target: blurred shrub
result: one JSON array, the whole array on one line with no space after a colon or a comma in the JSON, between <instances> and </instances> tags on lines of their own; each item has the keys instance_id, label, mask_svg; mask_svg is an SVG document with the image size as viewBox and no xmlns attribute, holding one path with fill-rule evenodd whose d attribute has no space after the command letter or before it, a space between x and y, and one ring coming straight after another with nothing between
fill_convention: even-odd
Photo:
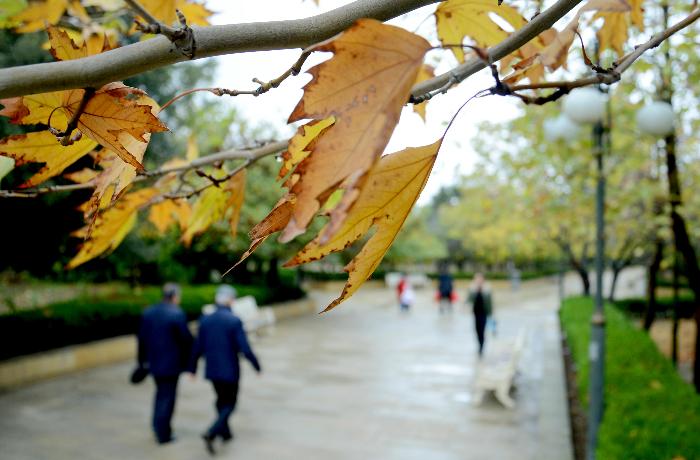
<instances>
[{"instance_id":1,"label":"blurred shrub","mask_svg":"<svg viewBox=\"0 0 700 460\"><path fill-rule=\"evenodd\" d=\"M69 301L50 304L43 308L31 310L23 310L10 314L0 315L0 360L23 355L116 336L136 333L141 313L145 307L159 301L161 297L160 287L143 287L116 293L108 296L85 296ZM236 286L239 296L253 295L259 305L301 298L305 294L303 290L284 281L273 288L265 286ZM191 320L199 316L202 306L213 302L217 285L184 286L181 306Z\"/></svg>"},{"instance_id":2,"label":"blurred shrub","mask_svg":"<svg viewBox=\"0 0 700 460\"><path fill-rule=\"evenodd\" d=\"M700 459L700 396L695 393L692 387L681 379L670 362L662 355L649 337L630 323L619 310L609 305L606 307L607 329L605 391L605 415L600 428L597 458L601 460L643 460ZM588 398L588 348L592 302L589 298L570 298L565 301L560 314L567 340L572 352L576 369L580 400L585 408Z\"/></svg>"},{"instance_id":3,"label":"blurred shrub","mask_svg":"<svg viewBox=\"0 0 700 460\"><path fill-rule=\"evenodd\" d=\"M618 309L634 317L643 317L647 308L647 298L628 298L615 301L615 304ZM692 318L695 310L695 303L692 294L683 294L679 296L678 311L680 318ZM672 297L661 297L657 299L656 317L669 318L673 316L674 308L674 303Z\"/></svg>"}]
</instances>

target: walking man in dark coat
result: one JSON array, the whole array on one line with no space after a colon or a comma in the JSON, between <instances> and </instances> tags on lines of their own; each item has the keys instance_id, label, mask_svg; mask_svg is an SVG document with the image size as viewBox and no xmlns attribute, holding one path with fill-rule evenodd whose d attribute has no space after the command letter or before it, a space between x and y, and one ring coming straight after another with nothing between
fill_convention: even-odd
<instances>
[{"instance_id":1,"label":"walking man in dark coat","mask_svg":"<svg viewBox=\"0 0 700 460\"><path fill-rule=\"evenodd\" d=\"M478 273L474 276L474 281L470 287L467 296L467 301L472 303L478 343L478 351L480 358L483 354L485 339L485 329L487 320L492 314L492 299L491 292L485 281L484 274Z\"/></svg>"},{"instance_id":2,"label":"walking man in dark coat","mask_svg":"<svg viewBox=\"0 0 700 460\"><path fill-rule=\"evenodd\" d=\"M225 442L230 441L233 437L228 421L236 406L240 373L238 354L242 353L259 374L262 369L248 342L241 320L233 313L232 308L236 294L234 288L222 284L217 291L215 300L216 310L212 313L203 317L200 322L199 332L193 351L190 369L192 373L196 373L197 362L200 356L204 356L206 364L205 378L211 381L217 398L216 402L217 418L207 431L202 435L208 452L214 454L214 441L218 436Z\"/></svg>"},{"instance_id":3,"label":"walking man in dark coat","mask_svg":"<svg viewBox=\"0 0 700 460\"><path fill-rule=\"evenodd\" d=\"M179 307L181 292L178 284L168 283L163 287L163 298L161 302L146 309L143 314L138 337L138 359L140 367L147 368L154 378L156 386L152 424L158 444L164 444L174 440L171 428L171 419L174 411L179 374L185 370L191 351L193 339L187 326L186 315Z\"/></svg>"}]
</instances>

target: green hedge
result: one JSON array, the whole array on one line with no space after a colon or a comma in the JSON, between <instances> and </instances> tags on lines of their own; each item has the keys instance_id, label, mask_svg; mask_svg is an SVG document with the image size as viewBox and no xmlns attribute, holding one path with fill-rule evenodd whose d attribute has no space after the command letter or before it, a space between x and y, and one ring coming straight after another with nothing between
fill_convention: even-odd
<instances>
[{"instance_id":1,"label":"green hedge","mask_svg":"<svg viewBox=\"0 0 700 460\"><path fill-rule=\"evenodd\" d=\"M647 309L648 299L639 297L641 298L631 298L616 300L615 304L618 309L627 313L632 316L639 317L643 317ZM694 314L696 304L692 294L685 294L679 295L678 308L679 318L692 318ZM661 297L657 299L656 317L669 318L673 316L675 306L672 297Z\"/></svg>"},{"instance_id":2,"label":"green hedge","mask_svg":"<svg viewBox=\"0 0 700 460\"><path fill-rule=\"evenodd\" d=\"M671 364L659 351L647 334L633 326L618 309L608 305L606 309L607 327L606 383L605 392L606 405L604 419L600 428L597 458L601 460L643 460L700 459L700 398L688 384L681 379ZM577 370L577 380L582 404L586 408L588 397L588 365L587 350L590 333L590 319L592 311L592 301L587 298L572 298L565 301L561 313L561 319Z\"/></svg>"},{"instance_id":3,"label":"green hedge","mask_svg":"<svg viewBox=\"0 0 700 460\"><path fill-rule=\"evenodd\" d=\"M118 293L107 297L81 297L68 301L51 304L43 308L32 310L25 310L10 314L0 315L0 360L37 352L136 332L141 313L145 307L161 300L160 287L145 287ZM305 294L301 289L284 284L273 289L262 286L236 286L239 296L253 295L260 306L272 302L300 298ZM217 285L184 286L181 306L191 320L197 318L203 305L213 302Z\"/></svg>"}]
</instances>

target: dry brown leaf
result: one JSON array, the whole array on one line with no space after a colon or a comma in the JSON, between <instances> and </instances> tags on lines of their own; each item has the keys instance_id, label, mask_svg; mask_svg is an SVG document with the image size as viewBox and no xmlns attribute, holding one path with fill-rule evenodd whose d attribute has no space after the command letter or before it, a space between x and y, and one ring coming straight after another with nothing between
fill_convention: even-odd
<instances>
[{"instance_id":1,"label":"dry brown leaf","mask_svg":"<svg viewBox=\"0 0 700 460\"><path fill-rule=\"evenodd\" d=\"M286 196L279 200L270 213L249 232L251 243L247 251L240 257L239 261L223 274L225 275L243 262L272 234L282 231L288 224L294 208L295 200L293 196Z\"/></svg>"},{"instance_id":2,"label":"dry brown leaf","mask_svg":"<svg viewBox=\"0 0 700 460\"><path fill-rule=\"evenodd\" d=\"M407 99L425 53L429 48L429 43L421 37L394 26L385 25L376 20L364 19L357 22L340 36L314 47L314 51L329 51L334 53L333 58L309 70L314 79L304 87L304 95L290 116L289 122L305 119L321 120L335 115L336 122L319 136L309 154L293 171L298 178L289 191L296 196L296 205L289 223L280 237L280 241L285 242L304 232L310 221L320 209L321 199L349 177L358 173L365 174L375 163L383 151L397 122L403 105Z\"/></svg>"},{"instance_id":3,"label":"dry brown leaf","mask_svg":"<svg viewBox=\"0 0 700 460\"><path fill-rule=\"evenodd\" d=\"M326 243L320 235L300 251L286 266L292 266L307 263L322 258L331 253L343 250L368 232L372 226L377 230L367 241L361 250L345 268L349 275L348 280L340 296L328 305L324 311L330 310L349 297L370 277L393 242L426 183L435 161L442 139L430 145L408 149L382 157L368 175L366 183L339 230Z\"/></svg>"},{"instance_id":4,"label":"dry brown leaf","mask_svg":"<svg viewBox=\"0 0 700 460\"><path fill-rule=\"evenodd\" d=\"M124 162L128 163L138 170L142 170L143 166L138 158L138 145L131 142L132 138L139 143L148 143L149 139L147 135L153 132L167 131L167 127L157 118L157 104L151 99L146 97L142 91L128 87L120 83L112 83L98 90L87 104L78 122L78 129L84 134L117 154ZM72 117L77 111L83 97L84 90L65 91L62 107L68 117ZM125 99L129 95L137 95L138 99Z\"/></svg>"}]
</instances>

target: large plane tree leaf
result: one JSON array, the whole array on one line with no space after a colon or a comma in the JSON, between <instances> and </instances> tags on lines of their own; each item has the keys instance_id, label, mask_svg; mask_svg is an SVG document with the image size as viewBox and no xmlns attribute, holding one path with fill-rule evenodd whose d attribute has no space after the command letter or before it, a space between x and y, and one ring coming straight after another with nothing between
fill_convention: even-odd
<instances>
[{"instance_id":1,"label":"large plane tree leaf","mask_svg":"<svg viewBox=\"0 0 700 460\"><path fill-rule=\"evenodd\" d=\"M289 117L289 123L303 119L321 120L333 116L336 121L318 137L310 148L310 153L297 166L293 172L298 178L291 187L290 192L297 199L290 221L279 240L288 241L305 231L309 223L319 210L324 196L350 177L363 177L374 165L388 143L429 45L425 39L400 28L383 24L377 20L363 19L335 38L315 46L312 50L333 52L335 56L308 71L314 79L305 86L303 97Z\"/></svg>"}]
</instances>

